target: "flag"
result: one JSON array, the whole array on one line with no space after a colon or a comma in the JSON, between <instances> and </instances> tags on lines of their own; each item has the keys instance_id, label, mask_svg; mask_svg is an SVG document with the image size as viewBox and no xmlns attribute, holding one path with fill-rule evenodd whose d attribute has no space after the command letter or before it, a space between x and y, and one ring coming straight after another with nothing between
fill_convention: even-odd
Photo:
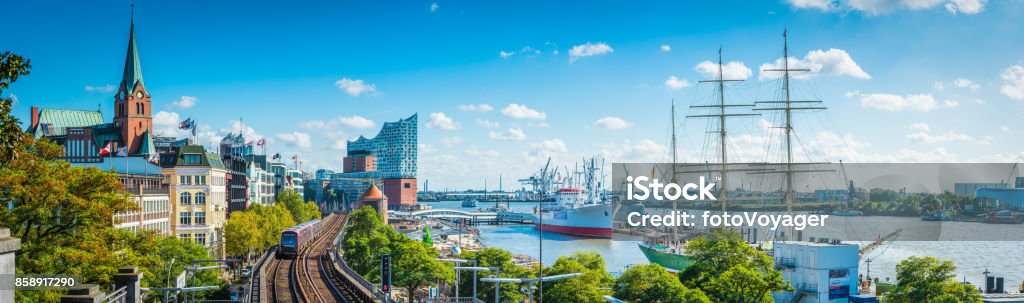
<instances>
[{"instance_id":1,"label":"flag","mask_svg":"<svg viewBox=\"0 0 1024 303\"><path fill-rule=\"evenodd\" d=\"M247 146L251 146L254 144L252 143L254 142L250 141L244 144Z\"/></svg>"},{"instance_id":2,"label":"flag","mask_svg":"<svg viewBox=\"0 0 1024 303\"><path fill-rule=\"evenodd\" d=\"M127 147L121 147L117 148L116 156L120 157L124 157L127 155L126 148Z\"/></svg>"},{"instance_id":3,"label":"flag","mask_svg":"<svg viewBox=\"0 0 1024 303\"><path fill-rule=\"evenodd\" d=\"M262 138L258 140L256 144L261 147L265 145L265 140Z\"/></svg>"},{"instance_id":4,"label":"flag","mask_svg":"<svg viewBox=\"0 0 1024 303\"><path fill-rule=\"evenodd\" d=\"M191 118L189 118L185 120L180 122L179 125L179 129L194 129L195 123Z\"/></svg>"},{"instance_id":5,"label":"flag","mask_svg":"<svg viewBox=\"0 0 1024 303\"><path fill-rule=\"evenodd\" d=\"M148 156L147 161L152 162L156 162L158 161L160 156L159 153L155 153Z\"/></svg>"},{"instance_id":6,"label":"flag","mask_svg":"<svg viewBox=\"0 0 1024 303\"><path fill-rule=\"evenodd\" d=\"M272 160L276 160L280 158L282 156L278 153L275 153L275 155L273 155Z\"/></svg>"},{"instance_id":7,"label":"flag","mask_svg":"<svg viewBox=\"0 0 1024 303\"><path fill-rule=\"evenodd\" d=\"M108 155L111 153L111 144L109 141L99 152L99 153L101 156Z\"/></svg>"}]
</instances>

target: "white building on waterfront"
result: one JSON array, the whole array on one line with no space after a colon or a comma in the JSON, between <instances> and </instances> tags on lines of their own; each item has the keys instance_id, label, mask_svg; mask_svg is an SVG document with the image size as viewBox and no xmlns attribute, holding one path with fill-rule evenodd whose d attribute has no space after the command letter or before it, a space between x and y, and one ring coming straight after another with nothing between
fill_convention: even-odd
<instances>
[{"instance_id":1,"label":"white building on waterfront","mask_svg":"<svg viewBox=\"0 0 1024 303\"><path fill-rule=\"evenodd\" d=\"M826 239L819 239L815 242L775 242L773 251L776 267L783 273L783 278L793 286L794 291L773 293L774 302L796 302L800 303L815 302L826 303L849 302L849 296L857 294L859 251L859 246L852 244L844 244Z\"/></svg>"},{"instance_id":2,"label":"white building on waterfront","mask_svg":"<svg viewBox=\"0 0 1024 303\"><path fill-rule=\"evenodd\" d=\"M248 186L248 199L249 205L256 204L261 204L266 206L273 205L275 200L274 181L274 173L265 170L254 161L249 163L249 166L247 170Z\"/></svg>"}]
</instances>

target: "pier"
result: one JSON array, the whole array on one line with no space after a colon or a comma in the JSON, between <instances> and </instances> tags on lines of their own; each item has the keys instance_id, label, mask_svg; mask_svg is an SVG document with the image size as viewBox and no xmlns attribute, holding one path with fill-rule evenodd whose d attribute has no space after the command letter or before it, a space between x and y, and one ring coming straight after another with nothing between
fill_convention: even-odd
<instances>
[{"instance_id":1,"label":"pier","mask_svg":"<svg viewBox=\"0 0 1024 303\"><path fill-rule=\"evenodd\" d=\"M484 211L471 211L456 209L423 209L425 210L405 211L389 211L389 216L395 218L426 218L447 220L451 221L464 220L468 220L468 225L477 225L484 224L488 225L511 224L533 224L536 220L536 216L529 213L522 213L507 211L492 212Z\"/></svg>"}]
</instances>

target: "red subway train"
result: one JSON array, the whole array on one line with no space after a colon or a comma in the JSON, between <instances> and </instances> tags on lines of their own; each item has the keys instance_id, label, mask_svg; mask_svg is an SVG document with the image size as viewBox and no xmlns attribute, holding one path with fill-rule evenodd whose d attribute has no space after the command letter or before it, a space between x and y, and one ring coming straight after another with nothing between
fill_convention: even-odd
<instances>
[{"instance_id":1,"label":"red subway train","mask_svg":"<svg viewBox=\"0 0 1024 303\"><path fill-rule=\"evenodd\" d=\"M321 231L322 221L314 219L292 227L285 229L281 234L277 256L278 258L285 257L294 257L308 245Z\"/></svg>"}]
</instances>

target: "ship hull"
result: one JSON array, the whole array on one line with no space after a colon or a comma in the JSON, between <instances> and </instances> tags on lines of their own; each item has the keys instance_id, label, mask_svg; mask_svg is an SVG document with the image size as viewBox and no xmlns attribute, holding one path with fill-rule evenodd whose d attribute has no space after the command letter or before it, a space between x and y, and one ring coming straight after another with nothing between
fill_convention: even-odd
<instances>
[{"instance_id":1,"label":"ship hull","mask_svg":"<svg viewBox=\"0 0 1024 303\"><path fill-rule=\"evenodd\" d=\"M534 228L541 228L546 232L553 232L577 236L601 238L612 238L612 209L610 204L597 205L573 209L569 209L553 211L546 211L542 214L543 220L542 226L538 221Z\"/></svg>"},{"instance_id":2,"label":"ship hull","mask_svg":"<svg viewBox=\"0 0 1024 303\"><path fill-rule=\"evenodd\" d=\"M657 250L640 243L639 248L647 258L649 262L657 264L671 271L678 272L693 264L693 260L689 256Z\"/></svg>"}]
</instances>

